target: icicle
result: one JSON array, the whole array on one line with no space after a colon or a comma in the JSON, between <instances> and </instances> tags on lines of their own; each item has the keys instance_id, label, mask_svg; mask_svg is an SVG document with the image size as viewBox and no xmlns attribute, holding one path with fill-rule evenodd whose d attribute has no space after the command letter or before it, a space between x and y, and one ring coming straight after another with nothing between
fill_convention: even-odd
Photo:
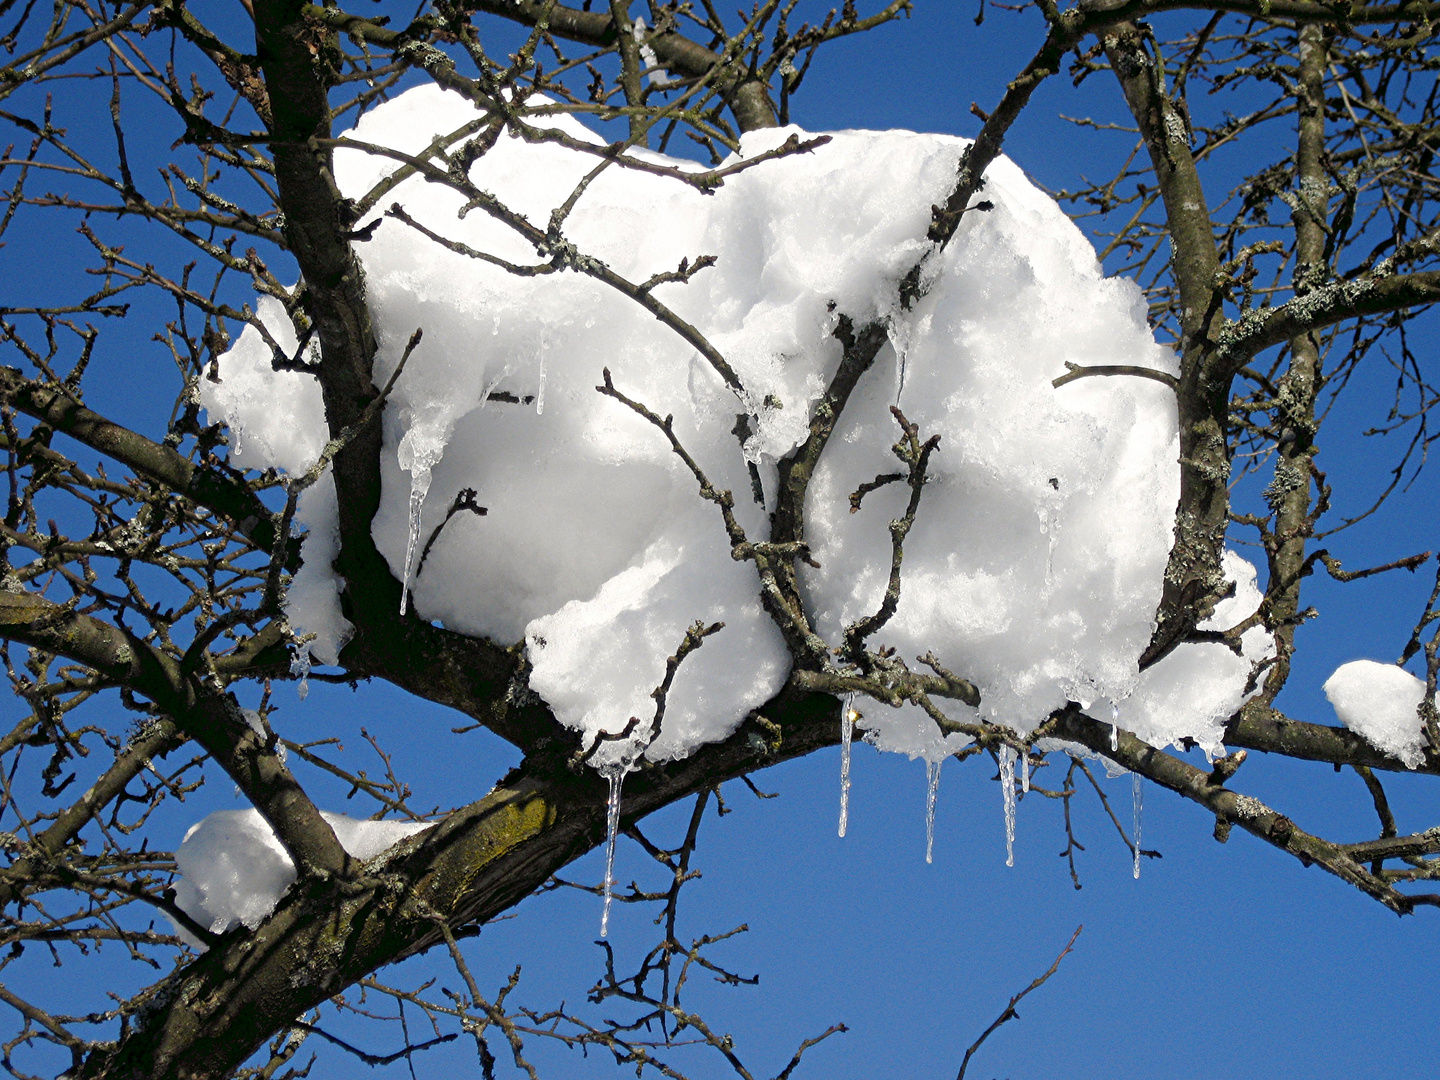
<instances>
[{"instance_id":1,"label":"icicle","mask_svg":"<svg viewBox=\"0 0 1440 1080\"><path fill-rule=\"evenodd\" d=\"M609 792L607 807L607 830L602 913L600 935L603 939L608 935L608 922L612 898L614 858L619 824L621 791L624 778L632 768L628 760L601 767L598 771L609 783Z\"/></svg>"},{"instance_id":2,"label":"icicle","mask_svg":"<svg viewBox=\"0 0 1440 1080\"><path fill-rule=\"evenodd\" d=\"M1047 534L1047 549L1045 573L1045 582L1048 587L1054 585L1054 557L1060 537L1060 516L1054 507L1046 507L1041 515L1042 533ZM1052 479L1050 483L1058 483L1058 479Z\"/></svg>"},{"instance_id":3,"label":"icicle","mask_svg":"<svg viewBox=\"0 0 1440 1080\"><path fill-rule=\"evenodd\" d=\"M293 648L290 670L292 676L298 677L297 693L300 700L304 701L308 694L308 676L311 666L311 659L309 649L304 645L300 645Z\"/></svg>"},{"instance_id":4,"label":"icicle","mask_svg":"<svg viewBox=\"0 0 1440 1080\"><path fill-rule=\"evenodd\" d=\"M485 386L480 399L479 410L483 411L501 382L513 372L514 364L506 364L499 374Z\"/></svg>"},{"instance_id":5,"label":"icicle","mask_svg":"<svg viewBox=\"0 0 1440 1080\"><path fill-rule=\"evenodd\" d=\"M1134 852L1133 875L1134 879L1138 880L1140 876L1142 823L1142 812L1143 806L1142 783L1140 773L1132 773L1133 787L1133 832Z\"/></svg>"},{"instance_id":6,"label":"icicle","mask_svg":"<svg viewBox=\"0 0 1440 1080\"><path fill-rule=\"evenodd\" d=\"M400 614L403 616L407 611L409 590L414 558L418 544L423 503L429 487L431 476L430 469L417 467L417 471L412 474L412 482L409 505L409 528L405 560Z\"/></svg>"},{"instance_id":7,"label":"icicle","mask_svg":"<svg viewBox=\"0 0 1440 1080\"><path fill-rule=\"evenodd\" d=\"M838 833L839 837L845 837L848 824L848 801L850 786L850 767L854 721L858 714L853 707L854 694L846 695L842 703L841 738L842 757L841 762L841 788Z\"/></svg>"},{"instance_id":8,"label":"icicle","mask_svg":"<svg viewBox=\"0 0 1440 1080\"><path fill-rule=\"evenodd\" d=\"M1028 753L1019 754L1022 768L1022 793L1029 793L1030 789L1030 763Z\"/></svg>"},{"instance_id":9,"label":"icicle","mask_svg":"<svg viewBox=\"0 0 1440 1080\"><path fill-rule=\"evenodd\" d=\"M540 346L538 384L536 399L536 415L543 415L545 399L546 371L546 340L542 337Z\"/></svg>"},{"instance_id":10,"label":"icicle","mask_svg":"<svg viewBox=\"0 0 1440 1080\"><path fill-rule=\"evenodd\" d=\"M887 337L896 355L896 375L895 404L899 406L906 381L908 348L911 342L912 330L909 324L901 320L898 309L889 316L887 328Z\"/></svg>"},{"instance_id":11,"label":"icicle","mask_svg":"<svg viewBox=\"0 0 1440 1080\"><path fill-rule=\"evenodd\" d=\"M1112 700L1112 720L1111 747L1112 751L1117 751L1119 738L1118 719L1119 712L1117 703Z\"/></svg>"},{"instance_id":12,"label":"icicle","mask_svg":"<svg viewBox=\"0 0 1440 1080\"><path fill-rule=\"evenodd\" d=\"M927 777L926 822L926 863L930 865L933 861L933 850L935 811L941 768L944 759L934 762L926 761Z\"/></svg>"},{"instance_id":13,"label":"icicle","mask_svg":"<svg viewBox=\"0 0 1440 1080\"><path fill-rule=\"evenodd\" d=\"M999 755L999 764L1005 819L1007 858L1006 863L1007 867L1014 867L1013 846L1015 832L1016 798L1014 781L1015 777L1015 751L1007 745L1000 748Z\"/></svg>"}]
</instances>

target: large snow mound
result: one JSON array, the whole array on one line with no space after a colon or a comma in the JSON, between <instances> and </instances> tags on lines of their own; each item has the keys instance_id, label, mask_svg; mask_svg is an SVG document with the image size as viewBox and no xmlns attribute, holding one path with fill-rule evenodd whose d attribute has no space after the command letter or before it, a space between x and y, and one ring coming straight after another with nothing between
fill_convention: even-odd
<instances>
[{"instance_id":1,"label":"large snow mound","mask_svg":"<svg viewBox=\"0 0 1440 1080\"><path fill-rule=\"evenodd\" d=\"M175 904L199 924L219 935L241 924L253 930L273 911L276 904L296 877L294 863L258 810L216 811L189 828L175 857L181 877L175 882ZM320 815L330 824L343 848L354 858L366 862L404 838L427 827L428 823L363 820L323 811ZM190 944L199 944L182 928L176 928Z\"/></svg>"},{"instance_id":2,"label":"large snow mound","mask_svg":"<svg viewBox=\"0 0 1440 1080\"><path fill-rule=\"evenodd\" d=\"M590 185L564 225L577 247L635 283L705 254L717 261L686 284L661 284L653 294L704 333L744 380L744 398L732 394L698 353L634 302L575 272L522 277L440 246L390 218L359 248L381 347L376 382L388 377L417 326L425 333L385 408L384 493L373 536L422 615L461 632L527 643L534 687L565 723L592 735L650 719L666 660L695 620L726 623L678 671L651 759L682 756L725 735L784 684L790 658L760 605L753 567L731 559L720 517L656 428L594 389L608 366L619 390L674 420L674 431L717 487L730 489L751 540L767 536L767 512L753 503L746 459L757 464L772 509L778 459L798 445L839 358L838 320L887 322L891 341L858 386L812 482L805 512L819 568L802 576L821 633L837 645L844 625L879 605L890 563L889 524L908 494L901 483L872 492L854 515L848 497L862 483L896 470L894 404L940 444L906 553L900 610L872 643L897 647L908 663L926 651L982 689L981 714L1027 731L1067 700L1119 702L1136 728L1157 745L1188 737L1218 746L1217 717L1238 698L1251 662L1218 645L1187 646L1139 680L1135 661L1150 636L1178 493L1176 419L1171 391L1151 379L1096 377L1053 388L1068 364L1124 364L1174 372L1173 357L1150 337L1142 294L1131 281L1103 278L1091 247L1060 209L1004 158L989 167L984 195L994 209L969 213L945 253L926 262L927 293L909 312L897 306L898 282L926 253L931 204L944 202L966 141L946 136L846 131L811 153L759 164L707 196L673 179L611 166ZM238 433L237 463L296 471L314 460L326 437L319 388L306 374L272 372L269 349L251 327L219 362L220 384L203 383L204 404ZM505 136L472 166L472 181L541 228L597 158ZM289 593L287 613L317 661L332 662L347 633L333 579L334 489L326 482L305 495L305 566ZM437 233L519 264L542 261L515 233L445 188L411 175L382 197ZM408 92L364 117L355 138L412 152L477 118L470 103L430 86ZM880 746L933 757L941 743L919 709L870 706L864 724ZM398 167L395 160L343 149L334 163L340 189L357 200ZM789 128L747 134L740 156L754 156L804 132ZM420 553L467 487L489 514L454 513L420 567ZM277 303L261 301L260 314L285 348L296 340ZM1236 558L1227 565L1253 611L1253 570ZM562 116L552 123L577 139L600 140ZM732 429L748 413L751 435L742 454ZM695 164L646 154L646 160L692 170ZM1223 693L1191 694L1219 680Z\"/></svg>"},{"instance_id":3,"label":"large snow mound","mask_svg":"<svg viewBox=\"0 0 1440 1080\"><path fill-rule=\"evenodd\" d=\"M1426 739L1419 708L1425 696L1425 682L1396 665L1369 660L1357 660L1341 665L1323 685L1323 690L1342 723L1379 749L1413 768L1423 762Z\"/></svg>"}]
</instances>

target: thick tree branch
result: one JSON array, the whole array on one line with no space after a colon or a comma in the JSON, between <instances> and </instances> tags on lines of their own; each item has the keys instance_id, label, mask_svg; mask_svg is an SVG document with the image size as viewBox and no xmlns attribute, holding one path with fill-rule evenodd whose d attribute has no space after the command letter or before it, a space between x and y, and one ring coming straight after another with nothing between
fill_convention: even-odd
<instances>
[{"instance_id":1,"label":"thick tree branch","mask_svg":"<svg viewBox=\"0 0 1440 1080\"><path fill-rule=\"evenodd\" d=\"M338 500L341 549L334 566L344 583L342 608L357 631L340 656L350 674L385 678L422 697L459 709L523 748L532 749L553 739L564 745L570 739L542 707L513 705L508 693L517 669L518 653L432 626L412 613L399 616L401 588L373 541L370 527L380 503L381 427L360 422L380 393L373 380L375 342L360 264L350 245L351 210L336 188L331 170L330 115L326 97L326 49L312 50L310 39L293 33L305 6L297 0L261 0L256 5L257 46L274 106L274 162L287 239L304 276L307 313L315 324L321 347L319 375L331 437L347 436L332 465Z\"/></svg>"},{"instance_id":2,"label":"thick tree branch","mask_svg":"<svg viewBox=\"0 0 1440 1080\"><path fill-rule=\"evenodd\" d=\"M1288 679L1305 566L1307 542L1313 533L1311 478L1317 428L1315 406L1322 383L1320 342L1313 333L1305 333L1290 339L1290 366L1281 379L1272 427L1290 435L1277 441L1275 475L1265 494L1274 516L1274 529L1265 537L1270 569L1264 613L1275 640L1276 659L1266 675L1263 693L1266 704L1274 701ZM1325 101L1323 80L1328 63L1326 33L1317 23L1302 27L1299 34L1300 68L1297 89L1296 209L1292 215L1295 232L1295 266L1291 281L1297 297L1305 296L1325 275L1325 248L1328 225L1327 179L1323 157L1325 145Z\"/></svg>"},{"instance_id":3,"label":"thick tree branch","mask_svg":"<svg viewBox=\"0 0 1440 1080\"><path fill-rule=\"evenodd\" d=\"M1236 793L1217 781L1214 773L1199 769L1176 757L1150 746L1129 733L1088 717L1076 707L1056 715L1056 735L1079 742L1140 775L1210 810L1220 820L1238 826L1277 848L1290 853L1306 865L1316 864L1366 893L1400 915L1412 912L1415 901L1366 869L1345 847L1305 832L1284 815L1251 796Z\"/></svg>"},{"instance_id":4,"label":"thick tree branch","mask_svg":"<svg viewBox=\"0 0 1440 1080\"><path fill-rule=\"evenodd\" d=\"M1422 833L1409 836L1397 836L1344 845L1345 850L1355 859L1362 862L1396 858L1412 858L1427 855L1440 854L1440 828L1432 828Z\"/></svg>"},{"instance_id":5,"label":"thick tree branch","mask_svg":"<svg viewBox=\"0 0 1440 1080\"><path fill-rule=\"evenodd\" d=\"M943 249L953 237L963 215L970 207L970 201L983 187L985 171L1000 153L1005 136L1028 103L1034 91L1047 78L1057 73L1062 59L1093 27L1068 17L1053 21L1044 44L1017 77L1008 84L999 104L984 119L980 133L961 156L956 183L944 206L933 207L929 238Z\"/></svg>"},{"instance_id":6,"label":"thick tree branch","mask_svg":"<svg viewBox=\"0 0 1440 1080\"><path fill-rule=\"evenodd\" d=\"M503 912L603 838L606 790L596 776L527 765L489 795L387 853L360 886L343 895L322 884L288 893L273 916L254 933L237 931L166 984L167 1002L115 1048L96 1050L86 1064L85 1076L160 1078L224 1074L286 1022L378 965L438 943L437 912L453 929ZM1082 743L1305 861L1318 863L1398 911L1409 910L1409 899L1359 865L1379 856L1372 845L1337 845L1306 833L1264 803L1229 790L1208 773L1121 732L1114 743L1111 726L1071 710L1056 716L1053 734ZM622 828L664 805L739 776L838 742L837 703L833 697L786 690L725 742L704 747L687 759L644 768L625 781ZM1429 850L1432 836L1382 841L1396 847L1394 855ZM1295 724L1308 739L1329 738L1343 744L1348 733ZM1360 743L1358 756L1375 756Z\"/></svg>"},{"instance_id":7,"label":"thick tree branch","mask_svg":"<svg viewBox=\"0 0 1440 1080\"><path fill-rule=\"evenodd\" d=\"M1235 373L1263 350L1350 319L1427 306L1440 301L1440 271L1422 271L1408 274L1366 274L1354 279L1324 285L1273 308L1259 308L1243 316L1217 335L1215 356L1223 371Z\"/></svg>"},{"instance_id":8,"label":"thick tree branch","mask_svg":"<svg viewBox=\"0 0 1440 1080\"><path fill-rule=\"evenodd\" d=\"M1172 248L1170 267L1179 292L1183 314L1179 382L1176 390L1181 442L1181 489L1173 540L1151 642L1139 660L1142 670L1165 656L1211 614L1226 586L1220 565L1229 513L1228 484L1230 472L1227 441L1229 378L1216 375L1207 344L1224 323L1217 277L1220 262L1203 186L1191 151L1189 121L1168 94L1163 70L1151 55L1145 30L1133 23L1118 23L1103 35L1104 50L1142 135L1163 198Z\"/></svg>"},{"instance_id":9,"label":"thick tree branch","mask_svg":"<svg viewBox=\"0 0 1440 1080\"><path fill-rule=\"evenodd\" d=\"M1440 776L1440 757L1427 748L1424 762L1412 769L1376 748L1361 736L1345 728L1333 727L1295 720L1257 699L1250 702L1227 723L1224 742L1227 746L1279 754L1291 758L1342 765L1353 765L1388 771L1423 773Z\"/></svg>"},{"instance_id":10,"label":"thick tree branch","mask_svg":"<svg viewBox=\"0 0 1440 1080\"><path fill-rule=\"evenodd\" d=\"M1091 0L1080 5L1079 9L1089 18L1098 19L1113 16L1116 21L1140 17L1147 11L1198 10L1223 11L1254 18L1285 20L1296 22L1333 23L1342 20L1352 26L1406 22L1423 23L1440 16L1440 4L1427 3L1413 4L1402 3L1357 5L1338 11L1333 5L1305 0L1223 0L1160 0L1154 3L1137 3L1133 0Z\"/></svg>"},{"instance_id":11,"label":"thick tree branch","mask_svg":"<svg viewBox=\"0 0 1440 1080\"><path fill-rule=\"evenodd\" d=\"M164 1001L115 1047L99 1047L88 1059L80 1076L153 1080L224 1075L291 1020L382 964L441 942L437 916L453 928L487 920L523 899L570 861L602 842L605 827L606 787L594 772L522 768L479 802L456 812L435 827L392 848L361 884L341 890L321 882L293 889L256 932L238 930L164 984ZM645 768L626 779L621 816L622 829L655 809L739 776L838 742L836 699L827 696L783 693L727 740L702 748L688 759Z\"/></svg>"}]
</instances>

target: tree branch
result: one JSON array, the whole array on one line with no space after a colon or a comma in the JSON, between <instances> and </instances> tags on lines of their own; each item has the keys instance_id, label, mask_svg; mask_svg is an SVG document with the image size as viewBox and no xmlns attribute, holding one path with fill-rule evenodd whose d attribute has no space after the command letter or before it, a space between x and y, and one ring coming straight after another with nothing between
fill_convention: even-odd
<instances>
[{"instance_id":1,"label":"tree branch","mask_svg":"<svg viewBox=\"0 0 1440 1080\"><path fill-rule=\"evenodd\" d=\"M442 942L437 915L451 928L484 921L516 904L566 864L603 841L607 787L595 773L522 767L483 799L391 849L366 880L341 892L321 885L290 890L271 917L253 932L237 932L171 978L164 1004L142 1018L116 1046L98 1047L78 1075L176 1080L181 1077L226 1075L278 1029L374 968ZM761 710L765 722L750 720L724 742L705 746L687 759L642 768L627 779L621 813L622 829L655 809L749 772L837 743L836 702L831 696L783 693Z\"/></svg>"},{"instance_id":2,"label":"tree branch","mask_svg":"<svg viewBox=\"0 0 1440 1080\"><path fill-rule=\"evenodd\" d=\"M275 543L275 524L272 514L251 488L238 478L210 468L199 468L171 447L153 441L90 410L56 388L38 380L29 380L17 369L0 366L0 398L27 415L133 469L139 475L232 520L240 533L267 552ZM285 567L292 571L299 566L299 540L292 540L287 548Z\"/></svg>"},{"instance_id":3,"label":"tree branch","mask_svg":"<svg viewBox=\"0 0 1440 1080\"><path fill-rule=\"evenodd\" d=\"M183 673L177 661L125 631L34 594L0 591L0 637L72 659L151 699L185 734L200 744L227 773L271 825L302 875L326 876L347 874L350 861L330 828L276 752L272 741L250 728L233 696Z\"/></svg>"},{"instance_id":4,"label":"tree branch","mask_svg":"<svg viewBox=\"0 0 1440 1080\"><path fill-rule=\"evenodd\" d=\"M1354 279L1322 286L1276 307L1254 309L1220 332L1216 338L1216 360L1223 372L1236 373L1252 358L1263 350L1350 319L1430 305L1440 300L1440 271L1421 271L1408 274L1366 274Z\"/></svg>"},{"instance_id":5,"label":"tree branch","mask_svg":"<svg viewBox=\"0 0 1440 1080\"><path fill-rule=\"evenodd\" d=\"M1290 853L1306 865L1315 864L1356 887L1399 914L1411 913L1415 900L1369 872L1344 847L1301 830L1293 821L1251 796L1239 794L1216 782L1213 775L1143 742L1130 733L1088 717L1075 706L1053 716L1057 736L1081 743L1128 769L1210 810L1221 820L1240 827L1277 848Z\"/></svg>"}]
</instances>

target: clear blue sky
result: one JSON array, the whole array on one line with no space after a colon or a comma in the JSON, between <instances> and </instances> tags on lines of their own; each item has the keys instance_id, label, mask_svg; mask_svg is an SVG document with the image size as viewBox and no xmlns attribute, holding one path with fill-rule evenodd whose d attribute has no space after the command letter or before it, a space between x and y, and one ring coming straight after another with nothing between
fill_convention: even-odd
<instances>
[{"instance_id":1,"label":"clear blue sky","mask_svg":"<svg viewBox=\"0 0 1440 1080\"><path fill-rule=\"evenodd\" d=\"M842 1020L852 1030L812 1050L797 1076L837 1079L953 1077L966 1046L1055 955L1078 924L1086 929L1058 975L1020 1007L1021 1019L993 1036L970 1069L975 1078L1348 1078L1383 1073L1396 1080L1434 1076L1422 1041L1394 1037L1429 1030L1440 985L1433 959L1440 911L1400 920L1355 891L1237 831L1225 847L1210 839L1211 823L1197 807L1147 785L1143 843L1164 853L1133 880L1127 854L1091 799L1076 798L1082 891L1072 889L1060 850L1065 844L1059 805L1033 796L1021 802L1014 869L1006 869L1000 793L988 763L948 764L940 787L934 865L924 864L924 767L859 746L855 755L849 837L836 838L839 752L822 753L754 777L778 798L760 802L738 783L725 791L732 815L706 823L680 931L682 939L747 923L750 932L716 951L735 971L760 974L759 987L718 988L697 977L690 1003L718 1030L729 1031L757 1076L777 1073L800 1040ZM990 108L1036 44L1038 17L992 9L977 31L970 2L921 0L916 18L822 53L793 112L807 128L898 127L973 135L971 100ZM482 795L514 759L486 734L450 735L457 717L380 685L349 689L315 685L305 703L281 687L275 725L290 739L338 736L355 752L362 725L378 736L416 790L415 806L465 802ZM517 962L525 972L513 999L540 1009L580 1001L601 970L598 899L568 890L531 899L467 947L484 989L497 990ZM1323 617L1303 632L1306 646L1284 705L1300 719L1335 722L1317 687L1338 662L1362 656L1393 660L1422 606L1427 573L1346 585L1313 585ZM1319 767L1251 759L1235 786L1275 802L1305 827L1342 840L1372 828L1368 799L1360 779ZM1063 78L1042 90L1006 145L1011 156L1046 186L1074 185L1077 171L1106 167L1053 114L1105 115L1117 96L1099 76L1079 99ZM1432 544L1436 481L1427 473L1402 503L1332 545L1352 567L1399 557ZM1357 435L1384 413L1384 387L1338 418L1321 463L1370 492L1384 471L1372 442ZM136 393L132 367L114 352L101 356L92 403L116 413L163 406ZM533 1057L550 1077L618 1075L600 1056L546 1053L537 1043ZM213 809L238 805L222 776L166 819L176 844L186 823ZM611 939L624 956L649 943L653 929L643 908L616 906ZM1390 784L1402 832L1436 824L1421 783ZM417 1077L477 1071L471 1048L459 1041L415 1058ZM659 887L665 879L634 844L621 843L616 878ZM398 1047L398 1031L345 1025L346 1035L376 1054ZM682 805L643 825L654 839L675 843L689 813ZM360 1066L328 1052L311 1077L352 1077ZM597 852L570 868L568 877L593 883L602 874ZM1106 785L1128 828L1131 787L1127 778ZM1409 1046L1380 1064L1375 1047ZM37 964L23 978L65 977ZM723 1075L717 1060L693 1075ZM327 808L345 809L339 788Z\"/></svg>"}]
</instances>

